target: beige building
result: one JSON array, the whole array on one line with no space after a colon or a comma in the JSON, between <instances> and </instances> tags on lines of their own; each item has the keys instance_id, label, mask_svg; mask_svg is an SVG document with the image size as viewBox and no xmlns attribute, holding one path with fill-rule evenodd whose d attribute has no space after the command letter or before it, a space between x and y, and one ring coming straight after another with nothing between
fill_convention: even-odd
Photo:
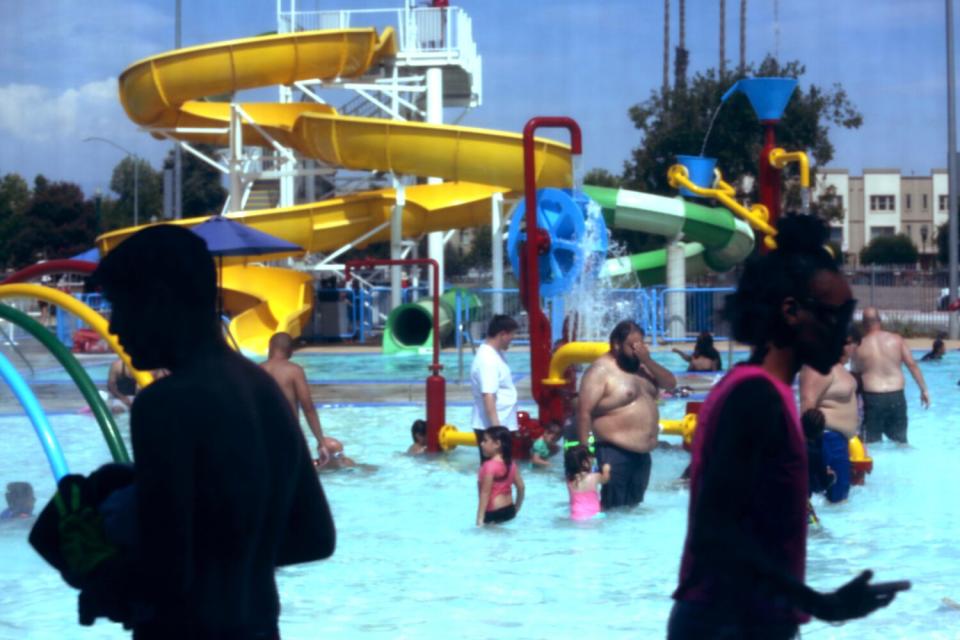
<instances>
[{"instance_id":1,"label":"beige building","mask_svg":"<svg viewBox=\"0 0 960 640\"><path fill-rule=\"evenodd\" d=\"M846 169L828 169L818 171L815 198L832 197L843 212L842 221L832 223L831 239L840 244L849 264L858 265L861 249L875 237L902 233L910 238L921 254L921 261L928 263L933 260L937 250L936 236L938 227L948 220L947 191L947 173L945 169L934 169L929 176L903 176L899 169L865 169L862 176L852 176Z\"/></svg>"}]
</instances>

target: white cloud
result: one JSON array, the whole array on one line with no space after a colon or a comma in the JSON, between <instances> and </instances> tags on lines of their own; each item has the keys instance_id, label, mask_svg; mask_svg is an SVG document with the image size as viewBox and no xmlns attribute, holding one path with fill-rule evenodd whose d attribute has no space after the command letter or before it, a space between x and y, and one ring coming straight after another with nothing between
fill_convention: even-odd
<instances>
[{"instance_id":1,"label":"white cloud","mask_svg":"<svg viewBox=\"0 0 960 640\"><path fill-rule=\"evenodd\" d=\"M167 146L155 141L128 120L119 102L116 78L107 78L60 91L37 85L11 84L0 86L0 175L10 172L19 173L28 179L41 173L52 179L79 182L88 193L95 188L107 189L113 167L123 158L123 152L102 143L83 143L84 138L96 136L106 138L159 166Z\"/></svg>"}]
</instances>

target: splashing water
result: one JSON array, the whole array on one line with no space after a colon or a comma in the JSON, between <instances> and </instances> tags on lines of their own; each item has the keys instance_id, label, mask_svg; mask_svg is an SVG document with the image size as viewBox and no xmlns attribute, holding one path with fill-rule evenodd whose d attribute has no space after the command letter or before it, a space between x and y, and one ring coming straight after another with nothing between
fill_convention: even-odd
<instances>
[{"instance_id":1,"label":"splashing water","mask_svg":"<svg viewBox=\"0 0 960 640\"><path fill-rule=\"evenodd\" d=\"M709 123L707 131L705 135L699 155L702 157L705 155L705 149L710 135L716 119L724 103L721 101L718 105L714 111Z\"/></svg>"},{"instance_id":2,"label":"splashing water","mask_svg":"<svg viewBox=\"0 0 960 640\"><path fill-rule=\"evenodd\" d=\"M628 253L625 247L610 239L606 255L595 249L601 245L600 236L605 232L603 215L600 206L591 200L587 206L585 223L586 231L581 245L584 250L585 264L580 276L571 288L563 297L564 307L569 317L576 317L576 341L607 341L611 329L620 321L626 319L639 319L641 312L639 305L639 281L634 271L614 279L606 274L605 264L609 258L625 257Z\"/></svg>"}]
</instances>

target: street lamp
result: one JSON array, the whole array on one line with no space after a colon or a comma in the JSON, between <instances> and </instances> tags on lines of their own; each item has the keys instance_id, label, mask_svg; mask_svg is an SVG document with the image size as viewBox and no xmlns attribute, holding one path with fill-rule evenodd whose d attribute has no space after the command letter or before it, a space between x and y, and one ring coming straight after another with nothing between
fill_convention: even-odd
<instances>
[{"instance_id":1,"label":"street lamp","mask_svg":"<svg viewBox=\"0 0 960 640\"><path fill-rule=\"evenodd\" d=\"M123 152L133 159L134 165L134 226L139 226L139 156L111 140L97 136L84 138L83 142L98 141L108 144Z\"/></svg>"}]
</instances>

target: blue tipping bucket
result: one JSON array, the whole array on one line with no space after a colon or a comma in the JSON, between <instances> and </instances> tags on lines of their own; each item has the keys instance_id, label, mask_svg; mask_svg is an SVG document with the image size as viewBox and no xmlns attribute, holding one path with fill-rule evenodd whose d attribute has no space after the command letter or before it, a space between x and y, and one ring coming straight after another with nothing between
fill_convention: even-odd
<instances>
[{"instance_id":1,"label":"blue tipping bucket","mask_svg":"<svg viewBox=\"0 0 960 640\"><path fill-rule=\"evenodd\" d=\"M721 97L721 102L725 102L730 96L739 91L745 94L749 100L756 114L761 121L775 121L780 119L797 85L797 80L793 78L767 77L759 78L743 78L736 83Z\"/></svg>"},{"instance_id":2,"label":"blue tipping bucket","mask_svg":"<svg viewBox=\"0 0 960 640\"><path fill-rule=\"evenodd\" d=\"M700 156L678 155L677 162L687 168L691 182L700 187L707 188L712 188L715 181L715 177L714 170L717 162L716 158ZM701 197L685 188L681 187L680 194L685 197Z\"/></svg>"}]
</instances>

